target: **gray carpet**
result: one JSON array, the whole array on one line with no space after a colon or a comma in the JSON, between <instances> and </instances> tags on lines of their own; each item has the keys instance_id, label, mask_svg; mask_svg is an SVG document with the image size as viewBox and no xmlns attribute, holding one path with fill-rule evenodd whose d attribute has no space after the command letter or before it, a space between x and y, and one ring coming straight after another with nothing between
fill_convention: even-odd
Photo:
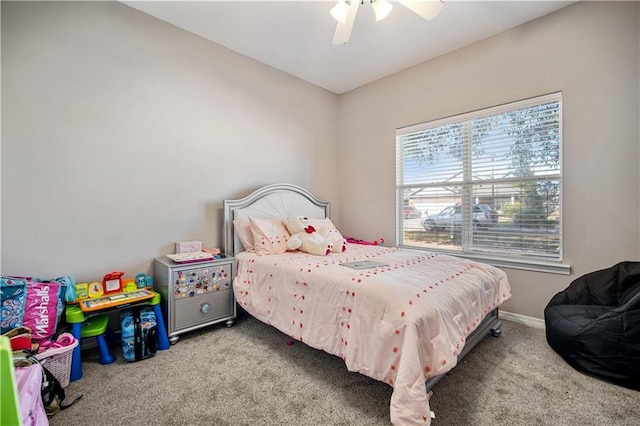
<instances>
[{"instance_id":1,"label":"gray carpet","mask_svg":"<svg viewBox=\"0 0 640 426\"><path fill-rule=\"evenodd\" d=\"M52 426L103 425L389 425L389 402L392 389L387 385L346 370L342 360L297 342L287 346L288 337L244 314L231 329L217 325L183 335L177 344L151 358L135 363L127 363L118 351L115 363L105 366L97 364L97 350L84 351L84 377L66 387L67 402L80 394L84 397L73 406L49 419ZM432 425L640 425L640 392L622 388L582 374L569 367L547 344L542 330L504 321L502 337L496 338L489 336L470 352L461 364L435 386L430 406L437 416Z\"/></svg>"}]
</instances>

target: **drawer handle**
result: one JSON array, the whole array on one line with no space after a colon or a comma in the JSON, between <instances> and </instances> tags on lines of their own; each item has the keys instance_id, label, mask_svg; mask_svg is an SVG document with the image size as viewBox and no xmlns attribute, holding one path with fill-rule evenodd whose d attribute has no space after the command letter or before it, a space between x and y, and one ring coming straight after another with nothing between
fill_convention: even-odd
<instances>
[{"instance_id":1,"label":"drawer handle","mask_svg":"<svg viewBox=\"0 0 640 426\"><path fill-rule=\"evenodd\" d=\"M208 303L202 303L200 307L200 311L204 314L208 314L210 310L210 304Z\"/></svg>"}]
</instances>

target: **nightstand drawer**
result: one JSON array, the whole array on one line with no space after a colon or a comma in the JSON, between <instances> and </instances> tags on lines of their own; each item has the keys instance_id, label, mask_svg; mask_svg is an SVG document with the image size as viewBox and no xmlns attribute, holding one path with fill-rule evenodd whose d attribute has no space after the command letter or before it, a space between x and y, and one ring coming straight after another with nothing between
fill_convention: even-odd
<instances>
[{"instance_id":1,"label":"nightstand drawer","mask_svg":"<svg viewBox=\"0 0 640 426\"><path fill-rule=\"evenodd\" d=\"M173 296L176 300L193 297L199 297L203 294L208 294L231 288L231 264L221 264L219 265L212 265L200 267L194 267L190 269L179 269L174 271L172 275L173 289Z\"/></svg>"},{"instance_id":2,"label":"nightstand drawer","mask_svg":"<svg viewBox=\"0 0 640 426\"><path fill-rule=\"evenodd\" d=\"M206 323L213 323L217 320L223 320L234 316L234 299L232 289L227 289L208 293L176 300L175 301L175 325L174 330L177 332L198 325Z\"/></svg>"}]
</instances>

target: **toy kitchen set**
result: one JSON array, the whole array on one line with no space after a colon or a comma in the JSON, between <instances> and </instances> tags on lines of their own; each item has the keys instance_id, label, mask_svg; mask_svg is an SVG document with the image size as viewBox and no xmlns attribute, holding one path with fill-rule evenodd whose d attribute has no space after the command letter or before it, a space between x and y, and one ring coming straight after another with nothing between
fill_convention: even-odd
<instances>
[{"instance_id":1,"label":"toy kitchen set","mask_svg":"<svg viewBox=\"0 0 640 426\"><path fill-rule=\"evenodd\" d=\"M162 304L170 342L174 344L179 340L179 335L206 326L223 322L229 327L233 325L236 315L236 309L232 286L232 280L235 270L235 259L220 253L216 250L202 250L195 241L176 243L176 254L158 258L154 262L154 289L162 295Z\"/></svg>"}]
</instances>

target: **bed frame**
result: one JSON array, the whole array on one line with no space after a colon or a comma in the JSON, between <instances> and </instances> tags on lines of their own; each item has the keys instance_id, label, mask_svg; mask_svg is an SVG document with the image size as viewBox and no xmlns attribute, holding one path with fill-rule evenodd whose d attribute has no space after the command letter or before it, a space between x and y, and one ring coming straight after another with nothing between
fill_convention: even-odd
<instances>
[{"instance_id":1,"label":"bed frame","mask_svg":"<svg viewBox=\"0 0 640 426\"><path fill-rule=\"evenodd\" d=\"M280 218L289 215L304 215L310 217L320 218L329 217L330 213L330 204L320 200L303 188L289 184L273 184L261 188L243 198L234 200L224 200L223 204L224 240L225 253L235 255L244 250L240 241L234 234L233 220L246 218L250 216L257 217L269 217ZM462 352L458 356L458 362L489 333L495 337L500 336L502 323L499 319L497 308L487 314L476 329L466 338L466 342ZM427 392L431 393L434 385L447 374L430 377L426 382Z\"/></svg>"}]
</instances>

